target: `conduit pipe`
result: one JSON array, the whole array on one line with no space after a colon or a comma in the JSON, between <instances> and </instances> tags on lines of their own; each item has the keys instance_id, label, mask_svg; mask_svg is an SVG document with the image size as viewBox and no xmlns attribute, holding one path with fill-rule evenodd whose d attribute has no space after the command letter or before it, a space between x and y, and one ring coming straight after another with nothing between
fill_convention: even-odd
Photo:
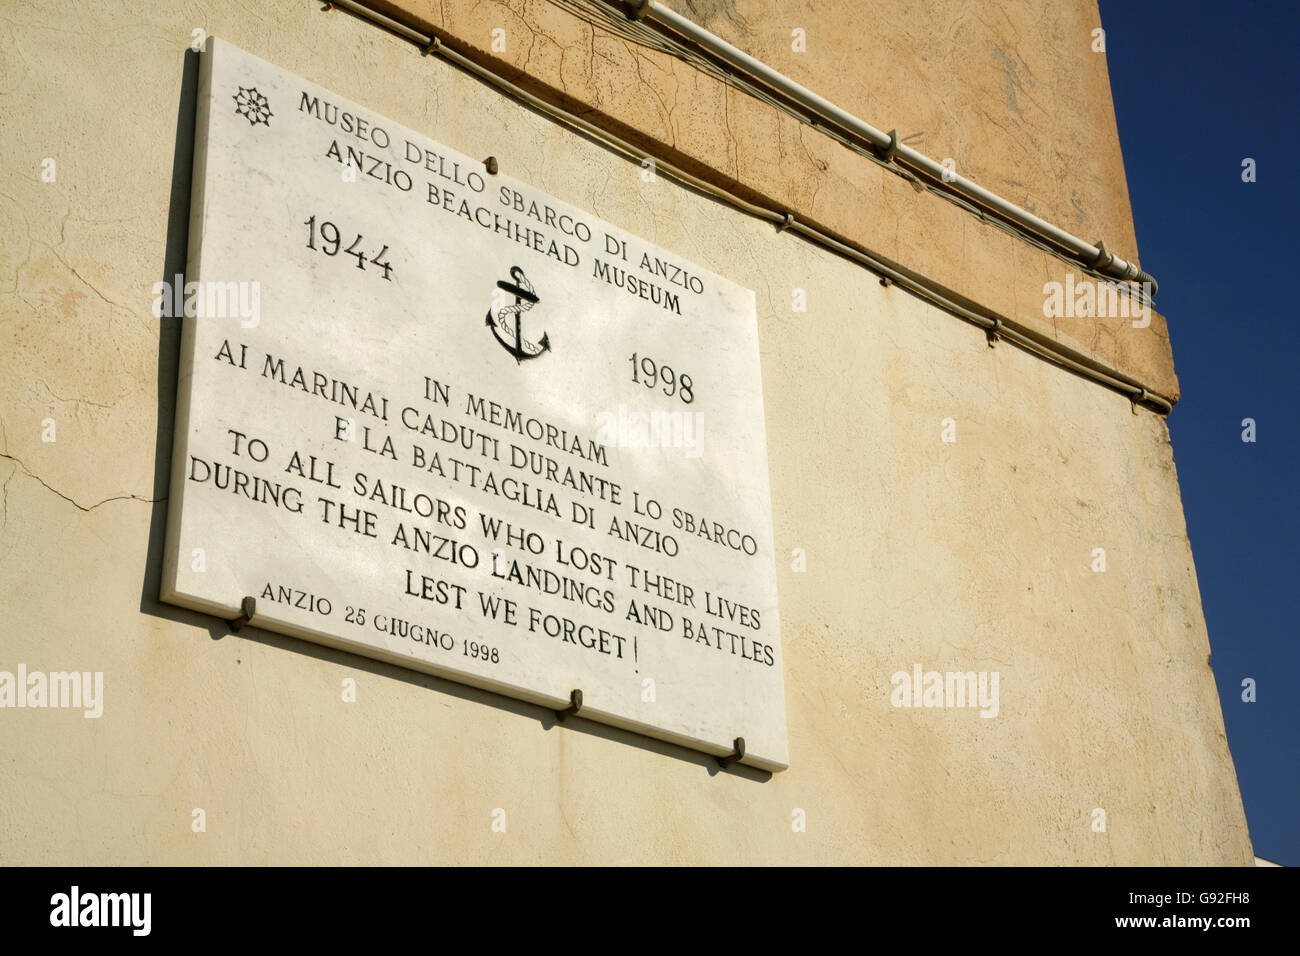
<instances>
[{"instance_id":1,"label":"conduit pipe","mask_svg":"<svg viewBox=\"0 0 1300 956\"><path fill-rule=\"evenodd\" d=\"M1013 224L1050 240L1077 258L1088 268L1117 279L1149 285L1152 296L1158 288L1156 280L1137 266L1109 252L1102 241L1095 246L1054 225L954 172L898 141L897 136L877 129L790 79L712 33L653 0L633 0L628 16L634 19L651 21L693 43L726 65L765 85L820 121L867 142L885 161L899 161L943 183L945 187L994 211Z\"/></svg>"}]
</instances>

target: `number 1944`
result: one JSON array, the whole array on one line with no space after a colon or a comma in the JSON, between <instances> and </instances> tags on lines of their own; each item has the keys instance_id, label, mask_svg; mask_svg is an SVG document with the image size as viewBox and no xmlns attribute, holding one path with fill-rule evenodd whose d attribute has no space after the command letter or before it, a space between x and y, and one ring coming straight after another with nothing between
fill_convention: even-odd
<instances>
[{"instance_id":1,"label":"number 1944","mask_svg":"<svg viewBox=\"0 0 1300 956\"><path fill-rule=\"evenodd\" d=\"M386 244L377 252L368 257L362 247L363 237L359 232L355 238L346 248L342 247L342 234L336 224L327 220L318 223L314 214L302 224L309 226L307 245L310 250L319 251L330 257L338 255L341 249L344 254L356 256L358 269L364 270L367 262L381 270L383 279L390 281L391 265L385 258L389 248Z\"/></svg>"}]
</instances>

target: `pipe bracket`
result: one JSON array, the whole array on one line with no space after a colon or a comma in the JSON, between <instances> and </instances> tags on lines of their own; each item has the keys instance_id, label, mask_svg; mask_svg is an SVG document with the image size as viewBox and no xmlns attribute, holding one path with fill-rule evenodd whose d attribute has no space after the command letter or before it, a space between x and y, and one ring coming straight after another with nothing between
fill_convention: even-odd
<instances>
[{"instance_id":1,"label":"pipe bracket","mask_svg":"<svg viewBox=\"0 0 1300 956\"><path fill-rule=\"evenodd\" d=\"M1098 254L1090 264L1090 268L1100 271L1104 271L1113 262L1114 257L1108 250L1104 240L1098 240L1096 244L1098 249Z\"/></svg>"},{"instance_id":2,"label":"pipe bracket","mask_svg":"<svg viewBox=\"0 0 1300 956\"><path fill-rule=\"evenodd\" d=\"M995 317L991 326L986 329L986 333L989 347L995 347L997 342L1001 336L1002 323L1000 318Z\"/></svg>"},{"instance_id":3,"label":"pipe bracket","mask_svg":"<svg viewBox=\"0 0 1300 956\"><path fill-rule=\"evenodd\" d=\"M879 154L882 161L886 163L893 163L900 147L900 142L898 130L896 128L891 130L889 134L890 140L889 144Z\"/></svg>"}]
</instances>

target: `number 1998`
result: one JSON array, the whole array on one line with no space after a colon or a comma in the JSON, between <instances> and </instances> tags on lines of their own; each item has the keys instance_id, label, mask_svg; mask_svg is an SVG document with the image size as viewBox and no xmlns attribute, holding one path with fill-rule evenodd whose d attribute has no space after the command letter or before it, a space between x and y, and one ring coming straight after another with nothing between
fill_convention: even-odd
<instances>
[{"instance_id":1,"label":"number 1998","mask_svg":"<svg viewBox=\"0 0 1300 956\"><path fill-rule=\"evenodd\" d=\"M664 394L669 397L676 395L686 404L692 403L694 399L692 379L689 374L678 374L668 365L658 363L650 357L634 354L630 358L632 365L632 381L652 390L661 386Z\"/></svg>"}]
</instances>

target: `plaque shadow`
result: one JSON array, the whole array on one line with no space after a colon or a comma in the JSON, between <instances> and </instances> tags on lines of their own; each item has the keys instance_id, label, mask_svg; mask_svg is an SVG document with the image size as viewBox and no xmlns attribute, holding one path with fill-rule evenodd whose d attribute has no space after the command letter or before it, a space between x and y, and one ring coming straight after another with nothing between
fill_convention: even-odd
<instances>
[{"instance_id":1,"label":"plaque shadow","mask_svg":"<svg viewBox=\"0 0 1300 956\"><path fill-rule=\"evenodd\" d=\"M421 687L462 700L483 704L528 720L536 720L543 731L563 733L580 733L700 766L711 776L726 774L761 783L772 778L771 772L737 763L722 769L717 758L706 753L573 715L559 721L557 712L545 707L423 672L413 670L331 647L246 625L235 635L229 633L225 622L195 614L204 621L213 622L232 640L247 640L291 654L308 656L320 661Z\"/></svg>"},{"instance_id":2,"label":"plaque shadow","mask_svg":"<svg viewBox=\"0 0 1300 956\"><path fill-rule=\"evenodd\" d=\"M211 640L250 640L268 647L425 688L449 696L482 704L539 723L542 730L585 734L700 766L711 776L726 774L761 783L771 779L773 773L738 763L722 768L715 757L689 748L586 719L579 714L559 720L554 710L465 684L247 625L234 636L225 620L160 602L171 474L183 307L183 295L172 295L173 311L160 317L157 369L157 416L152 503L146 560L139 606L140 613L206 630ZM199 53L186 50L177 114L162 281L169 283L184 275L187 261L199 73Z\"/></svg>"},{"instance_id":3,"label":"plaque shadow","mask_svg":"<svg viewBox=\"0 0 1300 956\"><path fill-rule=\"evenodd\" d=\"M201 613L160 602L160 596L168 511L183 308L183 295L172 295L172 309L160 315L157 366L157 419L155 441L155 461L147 552L139 608L142 614L206 629L213 640L230 633L225 622ZM182 78L177 112L162 279L169 285L186 270L200 54L188 48L184 55Z\"/></svg>"}]
</instances>

